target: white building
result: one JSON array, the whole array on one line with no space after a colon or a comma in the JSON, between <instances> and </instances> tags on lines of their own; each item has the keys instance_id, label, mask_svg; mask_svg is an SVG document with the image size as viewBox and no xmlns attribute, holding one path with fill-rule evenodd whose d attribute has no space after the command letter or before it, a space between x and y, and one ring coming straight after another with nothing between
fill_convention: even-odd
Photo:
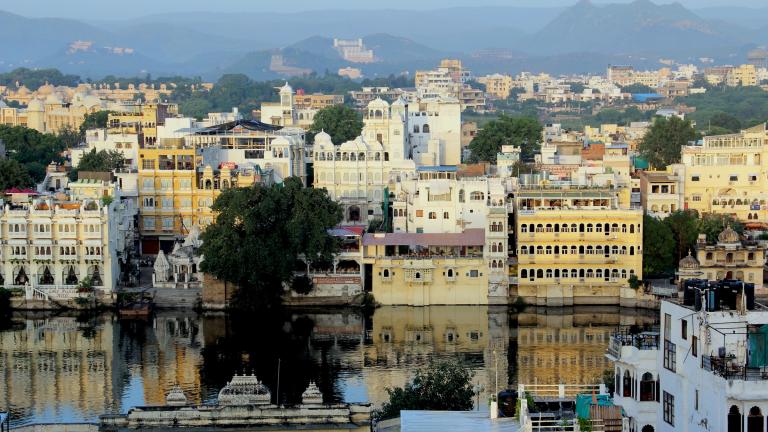
<instances>
[{"instance_id":1,"label":"white building","mask_svg":"<svg viewBox=\"0 0 768 432\"><path fill-rule=\"evenodd\" d=\"M755 303L751 290L737 287L723 289L692 290L683 301L662 301L661 306L661 331L659 345L655 350L649 341L645 349L637 349L636 340L631 343L620 342L620 336L614 339L607 355L616 360L618 403L623 406L636 432L661 431L722 431L733 432L766 431L765 413L768 409L768 341L768 309ZM630 392L623 391L628 383Z\"/></svg>"},{"instance_id":2,"label":"white building","mask_svg":"<svg viewBox=\"0 0 768 432\"><path fill-rule=\"evenodd\" d=\"M438 98L408 105L408 127L413 157L419 165L457 165L461 163L461 109L459 101L453 98Z\"/></svg>"},{"instance_id":3,"label":"white building","mask_svg":"<svg viewBox=\"0 0 768 432\"><path fill-rule=\"evenodd\" d=\"M125 243L119 240L121 219L118 215L120 203L118 199L108 205L102 204L99 200L85 199L78 201L57 201L50 198L42 198L26 201L26 197L16 197L11 201L4 201L0 213L0 235L2 242L0 249L0 287L23 290L27 299L43 299L66 300L81 296L78 287L88 276L97 295L110 295L115 290L120 272L120 258L125 259Z\"/></svg>"},{"instance_id":4,"label":"white building","mask_svg":"<svg viewBox=\"0 0 768 432\"><path fill-rule=\"evenodd\" d=\"M108 133L108 129L103 129L92 129L86 131L86 139L85 146L72 149L70 153L72 166L77 167L85 154L95 150L96 152L105 151L116 151L122 154L125 159L125 166L132 169L137 169L139 144L139 135L126 133ZM166 121L172 120L168 118Z\"/></svg>"}]
</instances>

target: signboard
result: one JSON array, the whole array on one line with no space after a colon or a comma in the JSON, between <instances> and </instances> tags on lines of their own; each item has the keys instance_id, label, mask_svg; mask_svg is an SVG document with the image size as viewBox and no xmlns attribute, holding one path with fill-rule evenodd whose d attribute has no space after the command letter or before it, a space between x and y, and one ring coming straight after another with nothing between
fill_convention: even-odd
<instances>
[{"instance_id":1,"label":"signboard","mask_svg":"<svg viewBox=\"0 0 768 432\"><path fill-rule=\"evenodd\" d=\"M224 169L224 168L228 169L233 170L237 168L237 164L234 162L223 162L219 164L219 169Z\"/></svg>"}]
</instances>

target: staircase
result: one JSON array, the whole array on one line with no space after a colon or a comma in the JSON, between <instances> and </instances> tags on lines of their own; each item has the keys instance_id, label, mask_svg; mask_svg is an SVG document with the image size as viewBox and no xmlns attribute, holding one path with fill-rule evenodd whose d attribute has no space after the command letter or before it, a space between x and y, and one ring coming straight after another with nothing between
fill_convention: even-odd
<instances>
[{"instance_id":1,"label":"staircase","mask_svg":"<svg viewBox=\"0 0 768 432\"><path fill-rule=\"evenodd\" d=\"M201 295L200 290L196 289L155 289L153 301L156 308L194 308Z\"/></svg>"}]
</instances>

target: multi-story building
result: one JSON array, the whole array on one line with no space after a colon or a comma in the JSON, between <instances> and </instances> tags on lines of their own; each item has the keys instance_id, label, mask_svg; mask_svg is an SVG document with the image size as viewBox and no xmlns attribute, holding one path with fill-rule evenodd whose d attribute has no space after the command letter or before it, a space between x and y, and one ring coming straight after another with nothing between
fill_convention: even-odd
<instances>
[{"instance_id":1,"label":"multi-story building","mask_svg":"<svg viewBox=\"0 0 768 432\"><path fill-rule=\"evenodd\" d=\"M642 210L621 205L619 193L611 188L549 188L523 185L516 195L516 230L519 285L517 295L532 304L546 305L601 304L633 304L640 294L629 286L628 279L634 276L642 280Z\"/></svg>"},{"instance_id":2,"label":"multi-story building","mask_svg":"<svg viewBox=\"0 0 768 432\"><path fill-rule=\"evenodd\" d=\"M124 250L118 248L125 243L118 241L119 229L119 201L114 201L107 205L96 199L85 199L77 201L61 201L50 198L30 198L35 195L29 191L13 191L10 200L4 201L0 221L0 235L2 239L0 250L0 284L8 289L19 289L24 291L27 299L43 299L68 300L79 296L78 286L88 278L98 296L110 296L116 288L120 270L120 258L126 259Z\"/></svg>"},{"instance_id":3,"label":"multi-story building","mask_svg":"<svg viewBox=\"0 0 768 432\"><path fill-rule=\"evenodd\" d=\"M736 280L754 284L755 291L762 294L765 257L765 247L754 240L743 240L736 231L727 226L719 235L715 242L708 242L705 234L700 235L697 241L694 255L689 254L680 261L678 273L680 284L689 279L726 280Z\"/></svg>"},{"instance_id":4,"label":"multi-story building","mask_svg":"<svg viewBox=\"0 0 768 432\"><path fill-rule=\"evenodd\" d=\"M415 306L438 305L475 305L488 304L489 273L484 255L486 238L484 229L468 229L457 233L376 233L366 234L363 239L365 272L368 276L366 290L372 292L377 301L385 305L411 305Z\"/></svg>"},{"instance_id":5,"label":"multi-story building","mask_svg":"<svg viewBox=\"0 0 768 432\"><path fill-rule=\"evenodd\" d=\"M147 103L135 105L122 105L120 109L109 113L107 126L108 134L134 134L139 135L139 142L142 148L151 148L155 146L158 140L157 130L158 126L164 125L166 118L175 117L178 113L178 106L175 104L161 103Z\"/></svg>"},{"instance_id":6,"label":"multi-story building","mask_svg":"<svg viewBox=\"0 0 768 432\"><path fill-rule=\"evenodd\" d=\"M733 67L729 72L726 78L726 85L733 87L740 86L758 86L757 72L755 66L752 64L744 64L737 67Z\"/></svg>"},{"instance_id":7,"label":"multi-story building","mask_svg":"<svg viewBox=\"0 0 768 432\"><path fill-rule=\"evenodd\" d=\"M768 132L765 123L742 131L740 133L705 137L700 145L683 146L681 164L673 169L683 177L684 208L696 210L701 214L709 213L730 215L746 223L768 223L768 164Z\"/></svg>"},{"instance_id":8,"label":"multi-story building","mask_svg":"<svg viewBox=\"0 0 768 432\"><path fill-rule=\"evenodd\" d=\"M393 102L402 96L404 92L402 89L391 88L387 87L364 87L358 91L350 91L350 96L357 107L366 107L369 103L378 98L384 99L386 101Z\"/></svg>"},{"instance_id":9,"label":"multi-story building","mask_svg":"<svg viewBox=\"0 0 768 432\"><path fill-rule=\"evenodd\" d=\"M419 103L412 103L407 105L407 124L412 158L420 165L458 165L461 161L461 110L460 105L455 99L438 99L426 100Z\"/></svg>"},{"instance_id":10,"label":"multi-story building","mask_svg":"<svg viewBox=\"0 0 768 432\"><path fill-rule=\"evenodd\" d=\"M373 50L366 48L361 38L354 40L348 40L335 38L333 42L333 48L337 50L340 56L345 60L354 63L370 63L376 60Z\"/></svg>"},{"instance_id":11,"label":"multi-story building","mask_svg":"<svg viewBox=\"0 0 768 432\"><path fill-rule=\"evenodd\" d=\"M140 229L143 253L155 254L161 248L170 248L179 237L186 235L194 225L205 226L211 223L214 217L211 207L216 197L223 191L231 187L244 186L266 181L267 172L281 168L277 165L262 168L258 164L238 161L221 162L214 156L206 157L205 150L218 150L214 148L196 148L194 136L189 141L182 139L164 139L152 148L142 148L139 152L138 187L138 198L140 209ZM262 152L277 153L277 142L270 142ZM243 134L233 133L232 138L243 138ZM204 138L215 138L217 134L204 136ZM288 151L287 146L279 151ZM303 151L301 158L303 167Z\"/></svg>"},{"instance_id":12,"label":"multi-story building","mask_svg":"<svg viewBox=\"0 0 768 432\"><path fill-rule=\"evenodd\" d=\"M660 218L665 218L670 214L682 208L681 178L673 173L657 171L639 171L637 174L639 179L641 204L647 214Z\"/></svg>"},{"instance_id":13,"label":"multi-story building","mask_svg":"<svg viewBox=\"0 0 768 432\"><path fill-rule=\"evenodd\" d=\"M486 86L485 93L498 99L506 99L508 98L513 87L513 80L511 76L499 74L493 74L477 78L478 82Z\"/></svg>"},{"instance_id":14,"label":"multi-story building","mask_svg":"<svg viewBox=\"0 0 768 432\"><path fill-rule=\"evenodd\" d=\"M621 405L629 419L630 427L639 432L660 431L765 431L765 413L768 408L768 382L764 371L768 364L764 329L768 322L768 313L763 306L754 302L754 293L746 286L723 290L723 283L708 283L704 290L688 288L684 300L665 300L660 303L661 332L615 334L606 353L609 359L615 360L617 403Z\"/></svg>"}]
</instances>

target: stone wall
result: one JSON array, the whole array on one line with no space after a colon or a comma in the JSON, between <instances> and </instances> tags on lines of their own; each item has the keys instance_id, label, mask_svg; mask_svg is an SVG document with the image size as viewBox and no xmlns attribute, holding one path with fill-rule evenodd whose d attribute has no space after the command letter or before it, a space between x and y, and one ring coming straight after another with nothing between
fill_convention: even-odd
<instances>
[{"instance_id":1,"label":"stone wall","mask_svg":"<svg viewBox=\"0 0 768 432\"><path fill-rule=\"evenodd\" d=\"M205 274L203 277L202 290L202 301L204 309L213 310L221 310L226 309L230 302L233 294L237 288L236 285L223 280L220 280L209 274Z\"/></svg>"}]
</instances>

